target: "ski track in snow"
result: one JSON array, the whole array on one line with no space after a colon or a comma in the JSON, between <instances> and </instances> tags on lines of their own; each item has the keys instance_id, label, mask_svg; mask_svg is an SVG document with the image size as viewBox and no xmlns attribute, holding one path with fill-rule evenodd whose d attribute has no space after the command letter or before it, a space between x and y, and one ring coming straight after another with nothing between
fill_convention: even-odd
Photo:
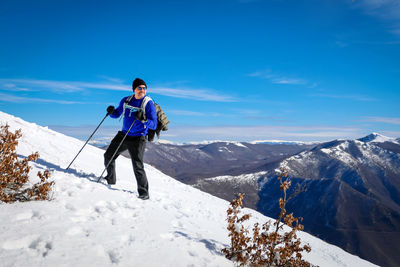
<instances>
[{"instance_id":1,"label":"ski track in snow","mask_svg":"<svg viewBox=\"0 0 400 267\"><path fill-rule=\"evenodd\" d=\"M18 147L18 153L23 156L39 150L40 158L32 167L30 174L31 181L37 181L36 172L48 168L51 172L51 179L56 181L51 201L0 204L0 258L1 266L190 266L234 266L232 262L226 259L220 251L230 243L226 226L226 213L229 203L174 180L149 165L145 165L150 187L150 200L143 201L137 198L136 184L130 160L121 156L116 161L117 177L117 184L112 186L95 182L103 169L103 151L88 144L67 172L64 169L83 145L81 141L71 138L34 124L28 123L0 111L0 124L9 123L11 130L22 128L23 134ZM339 248L328 244L306 233L299 233L300 238L311 245L313 251L304 257L315 264L322 266L373 266L373 265L345 252ZM252 222L265 222L269 218L246 208L245 211L252 214Z\"/></svg>"}]
</instances>

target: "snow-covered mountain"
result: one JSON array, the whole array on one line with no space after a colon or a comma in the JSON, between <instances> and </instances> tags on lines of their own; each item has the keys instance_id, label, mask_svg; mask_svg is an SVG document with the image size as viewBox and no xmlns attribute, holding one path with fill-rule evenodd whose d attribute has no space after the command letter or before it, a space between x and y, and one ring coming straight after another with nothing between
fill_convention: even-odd
<instances>
[{"instance_id":1,"label":"snow-covered mountain","mask_svg":"<svg viewBox=\"0 0 400 267\"><path fill-rule=\"evenodd\" d=\"M398 243L400 236L400 146L395 140L376 134L372 134L357 140L337 140L316 146L313 150L300 153L281 162L279 166L287 168L295 183L299 183L307 187L307 192L297 195L287 207L297 214L302 214L305 225L310 232L351 252L371 261L384 266L400 266L400 250ZM279 192L273 189L277 182L269 177L262 179L263 186L260 190L260 200L258 204L258 210L267 215L274 214L278 211L268 204Z\"/></svg>"},{"instance_id":2,"label":"snow-covered mountain","mask_svg":"<svg viewBox=\"0 0 400 267\"><path fill-rule=\"evenodd\" d=\"M314 145L322 142L318 141L307 142L301 141L296 141L278 140L258 140L250 142L252 144L289 144L306 145Z\"/></svg>"},{"instance_id":3,"label":"snow-covered mountain","mask_svg":"<svg viewBox=\"0 0 400 267\"><path fill-rule=\"evenodd\" d=\"M356 140L358 140L362 142L371 143L369 142L375 143L392 142L396 142L397 144L397 140L395 138L391 138L380 134L378 133L372 133L362 138Z\"/></svg>"},{"instance_id":4,"label":"snow-covered mountain","mask_svg":"<svg viewBox=\"0 0 400 267\"><path fill-rule=\"evenodd\" d=\"M304 144L253 144L245 142L225 142L219 141L205 144L198 144L178 145L159 143L148 143L144 161L148 163L169 175L188 184L196 184L200 179L224 175L237 175L252 172L257 172L259 168L270 162L281 160L303 151L310 149L316 145Z\"/></svg>"},{"instance_id":5,"label":"snow-covered mountain","mask_svg":"<svg viewBox=\"0 0 400 267\"><path fill-rule=\"evenodd\" d=\"M103 150L89 145L83 151L69 171L64 169L84 143L78 140L0 112L0 125L9 124L11 130L22 129L23 136L19 141L18 152L22 157L38 150L41 159L32 164L31 178L34 179L36 171L49 168L55 182L53 200L48 201L8 204L0 203L0 225L1 229L0 244L1 266L201 266L234 266L219 251L229 243L225 220L228 202L215 197L179 182L148 165L145 166L150 186L150 200L144 201L138 199L130 160L121 156L117 161L117 185L111 186L95 182L103 169ZM311 245L313 252L304 255L307 260L319 266L373 266L372 264L324 242L302 231L300 238ZM271 219L253 210L245 210L252 214L252 221L264 222Z\"/></svg>"},{"instance_id":6,"label":"snow-covered mountain","mask_svg":"<svg viewBox=\"0 0 400 267\"><path fill-rule=\"evenodd\" d=\"M288 169L294 184L299 183L307 187L307 191L296 196L288 205L288 210L304 217L304 223L307 231L329 242L336 244L350 252L384 266L400 266L400 249L397 244L400 237L400 147L398 140L374 133L357 140L336 140L316 145L313 149L306 150L279 161L267 163L256 172L237 175L227 175L202 179L197 182L194 186L202 190L223 198L228 199L238 192L245 192L247 199L246 205L255 209L268 216L276 217L279 208L271 204L280 194L278 183L276 179L276 169L283 167Z\"/></svg>"}]
</instances>

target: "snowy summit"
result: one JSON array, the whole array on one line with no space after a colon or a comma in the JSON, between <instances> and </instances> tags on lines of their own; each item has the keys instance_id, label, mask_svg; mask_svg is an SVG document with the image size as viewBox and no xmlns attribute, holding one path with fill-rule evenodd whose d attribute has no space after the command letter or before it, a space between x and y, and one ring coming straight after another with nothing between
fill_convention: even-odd
<instances>
[{"instance_id":1,"label":"snowy summit","mask_svg":"<svg viewBox=\"0 0 400 267\"><path fill-rule=\"evenodd\" d=\"M380 134L378 133L372 133L362 138L356 139L359 141L367 143L370 142L380 143L387 142L396 142L395 138L391 138Z\"/></svg>"},{"instance_id":2,"label":"snowy summit","mask_svg":"<svg viewBox=\"0 0 400 267\"><path fill-rule=\"evenodd\" d=\"M95 182L103 169L103 150L90 145L86 146L69 170L64 170L82 146L84 142L9 115L0 111L0 125L9 124L10 130L23 129L18 148L18 155L25 156L38 150L40 156L39 160L32 164L31 179L35 179L37 171L47 168L51 170L51 179L55 180L54 193L51 201L30 202L9 204L0 203L0 225L1 229L0 246L1 266L177 266L235 266L232 262L226 259L221 253L221 249L229 245L226 217L227 202L179 182L148 165L145 166L150 186L150 200L143 201L137 198L136 183L132 172L130 160L121 156L117 161L117 184L113 186ZM348 253L337 247L326 243L306 233L298 233L301 240L312 247L312 252L303 256L313 264L321 266L373 266L372 264ZM270 219L253 210L246 209L252 216L252 220L262 223Z\"/></svg>"}]
</instances>

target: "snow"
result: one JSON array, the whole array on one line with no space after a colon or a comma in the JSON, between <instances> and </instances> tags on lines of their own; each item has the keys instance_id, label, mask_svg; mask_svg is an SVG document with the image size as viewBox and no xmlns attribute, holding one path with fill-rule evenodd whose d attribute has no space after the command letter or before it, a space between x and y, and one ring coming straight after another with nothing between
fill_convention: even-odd
<instances>
[{"instance_id":1,"label":"snow","mask_svg":"<svg viewBox=\"0 0 400 267\"><path fill-rule=\"evenodd\" d=\"M326 154L330 157L341 161L345 164L352 167L356 167L358 163L367 164L371 166L378 165L384 168L387 166L387 162L390 162L393 157L397 157L396 153L386 150L377 146L375 141L371 142L365 142L358 140L352 141L345 141L339 145L333 146L329 148L324 148L318 149L322 152ZM358 148L362 155L361 157L356 157L351 154L349 150L350 142ZM303 162L310 162L314 154L314 152L307 151L303 160ZM398 172L399 170L393 164L392 171ZM286 161L295 159L295 157L291 157Z\"/></svg>"},{"instance_id":2,"label":"snow","mask_svg":"<svg viewBox=\"0 0 400 267\"><path fill-rule=\"evenodd\" d=\"M368 143L371 142L378 143L389 142L393 142L397 143L396 139L394 138L389 137L382 135L374 132L362 138L360 138L357 140Z\"/></svg>"},{"instance_id":3,"label":"snow","mask_svg":"<svg viewBox=\"0 0 400 267\"><path fill-rule=\"evenodd\" d=\"M321 141L312 141L308 142L300 141L296 141L278 140L255 140L248 143L255 144L289 144L306 145L310 145L322 143Z\"/></svg>"},{"instance_id":4,"label":"snow","mask_svg":"<svg viewBox=\"0 0 400 267\"><path fill-rule=\"evenodd\" d=\"M216 143L224 143L227 145L235 145L239 147L248 148L248 147L243 144L244 143L233 141L214 140L208 140L196 142L183 142L185 143L176 142L165 140L159 139L161 140L156 140L155 143L158 142L158 143L175 145L179 146L196 145L208 145Z\"/></svg>"},{"instance_id":5,"label":"snow","mask_svg":"<svg viewBox=\"0 0 400 267\"><path fill-rule=\"evenodd\" d=\"M29 123L0 111L0 125L9 124L11 130L22 129L23 136L19 141L18 152L22 157L38 150L41 159L32 164L31 178L33 181L37 171L49 168L55 184L52 200L47 201L7 204L0 204L0 254L1 266L187 266L235 266L223 256L220 250L230 244L226 227L226 210L229 204L225 201L183 184L164 174L149 165L145 165L150 187L150 200L143 201L137 198L136 184L130 160L121 156L117 161L117 184L113 186L95 182L103 169L103 150L88 144L67 172L65 168L85 142L61 134L44 127ZM348 253L337 247L326 243L302 231L299 236L303 241L311 245L313 251L304 257L312 263L321 266L373 266L372 264ZM270 219L255 211L245 208L245 212L252 213L252 220L262 223Z\"/></svg>"},{"instance_id":6,"label":"snow","mask_svg":"<svg viewBox=\"0 0 400 267\"><path fill-rule=\"evenodd\" d=\"M219 152L224 153L224 152L233 153L233 152L226 147L219 147L218 150Z\"/></svg>"},{"instance_id":7,"label":"snow","mask_svg":"<svg viewBox=\"0 0 400 267\"><path fill-rule=\"evenodd\" d=\"M243 144L239 142L233 142L231 143L239 147L248 148L248 147Z\"/></svg>"},{"instance_id":8,"label":"snow","mask_svg":"<svg viewBox=\"0 0 400 267\"><path fill-rule=\"evenodd\" d=\"M194 145L207 145L215 143L233 143L232 141L214 140L202 140L204 141L200 141L184 142L175 142L171 141L170 144L181 146Z\"/></svg>"},{"instance_id":9,"label":"snow","mask_svg":"<svg viewBox=\"0 0 400 267\"><path fill-rule=\"evenodd\" d=\"M381 147L374 145L374 143L361 143L361 146L359 143L358 145L363 156L358 160L362 163L367 164L371 166L376 165L380 166L383 168L387 168L388 164L388 162L391 162L393 158L398 158L398 155L395 153L381 148ZM400 168L398 165L392 164L391 167L391 171L399 173L400 172Z\"/></svg>"},{"instance_id":10,"label":"snow","mask_svg":"<svg viewBox=\"0 0 400 267\"><path fill-rule=\"evenodd\" d=\"M158 143L163 144L173 145L174 143L171 141L170 141L163 139L158 139L154 141L154 143Z\"/></svg>"},{"instance_id":11,"label":"snow","mask_svg":"<svg viewBox=\"0 0 400 267\"><path fill-rule=\"evenodd\" d=\"M198 184L200 185L205 182L207 181L220 182L225 182L230 181L230 182L234 181L237 184L242 184L253 183L257 182L259 178L267 173L268 172L263 171L255 173L238 175L238 176L227 175L214 177L210 178L207 178L200 180Z\"/></svg>"},{"instance_id":12,"label":"snow","mask_svg":"<svg viewBox=\"0 0 400 267\"><path fill-rule=\"evenodd\" d=\"M324 153L329 155L334 158L337 159L350 166L354 166L356 164L357 160L354 158L347 152L349 148L349 141L346 141L338 145L328 149L324 148L320 149L320 151L324 152Z\"/></svg>"}]
</instances>

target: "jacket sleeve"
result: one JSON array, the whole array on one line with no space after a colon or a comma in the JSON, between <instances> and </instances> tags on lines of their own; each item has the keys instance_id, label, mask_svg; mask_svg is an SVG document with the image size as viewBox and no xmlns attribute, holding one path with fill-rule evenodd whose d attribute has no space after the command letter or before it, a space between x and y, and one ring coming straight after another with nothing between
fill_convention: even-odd
<instances>
[{"instance_id":1,"label":"jacket sleeve","mask_svg":"<svg viewBox=\"0 0 400 267\"><path fill-rule=\"evenodd\" d=\"M120 102L118 107L116 108L112 114L110 114L110 117L115 118L116 118L120 117L123 111L123 105L126 98L125 96Z\"/></svg>"},{"instance_id":2,"label":"jacket sleeve","mask_svg":"<svg viewBox=\"0 0 400 267\"><path fill-rule=\"evenodd\" d=\"M146 106L146 116L147 120L145 123L146 127L152 130L155 130L157 127L157 115L155 106L153 102L154 101L149 101Z\"/></svg>"}]
</instances>

